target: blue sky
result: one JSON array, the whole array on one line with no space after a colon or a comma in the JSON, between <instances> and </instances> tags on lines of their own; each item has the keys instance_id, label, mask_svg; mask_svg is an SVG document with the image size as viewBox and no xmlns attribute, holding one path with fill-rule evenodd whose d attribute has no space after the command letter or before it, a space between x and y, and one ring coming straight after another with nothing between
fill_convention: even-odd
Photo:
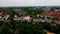
<instances>
[{"instance_id":1,"label":"blue sky","mask_svg":"<svg viewBox=\"0 0 60 34\"><path fill-rule=\"evenodd\" d=\"M0 0L0 7L7 6L60 6L60 0Z\"/></svg>"}]
</instances>

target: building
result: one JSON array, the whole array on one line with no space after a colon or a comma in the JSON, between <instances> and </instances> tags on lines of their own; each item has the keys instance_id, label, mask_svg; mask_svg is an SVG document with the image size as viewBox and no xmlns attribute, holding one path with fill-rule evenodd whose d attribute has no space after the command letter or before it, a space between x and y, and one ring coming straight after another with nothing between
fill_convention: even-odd
<instances>
[{"instance_id":1,"label":"building","mask_svg":"<svg viewBox=\"0 0 60 34\"><path fill-rule=\"evenodd\" d=\"M60 12L60 9L54 9L54 11L58 12L59 10Z\"/></svg>"},{"instance_id":2,"label":"building","mask_svg":"<svg viewBox=\"0 0 60 34\"><path fill-rule=\"evenodd\" d=\"M16 14L14 17L14 20L22 21L23 19L23 17L18 17Z\"/></svg>"},{"instance_id":3,"label":"building","mask_svg":"<svg viewBox=\"0 0 60 34\"><path fill-rule=\"evenodd\" d=\"M25 16L24 18L23 16L23 21L27 21L30 22L31 21L31 17L29 16Z\"/></svg>"},{"instance_id":4,"label":"building","mask_svg":"<svg viewBox=\"0 0 60 34\"><path fill-rule=\"evenodd\" d=\"M14 17L14 20L22 21L26 21L30 22L31 21L31 17L29 16L24 16L18 17L16 14Z\"/></svg>"},{"instance_id":5,"label":"building","mask_svg":"<svg viewBox=\"0 0 60 34\"><path fill-rule=\"evenodd\" d=\"M4 14L0 13L0 21L8 20L8 19L10 15L8 14Z\"/></svg>"},{"instance_id":6,"label":"building","mask_svg":"<svg viewBox=\"0 0 60 34\"><path fill-rule=\"evenodd\" d=\"M47 12L47 14L46 15L51 18L55 18L60 19L60 12Z\"/></svg>"},{"instance_id":7,"label":"building","mask_svg":"<svg viewBox=\"0 0 60 34\"><path fill-rule=\"evenodd\" d=\"M52 21L56 24L60 24L60 20L54 20Z\"/></svg>"}]
</instances>

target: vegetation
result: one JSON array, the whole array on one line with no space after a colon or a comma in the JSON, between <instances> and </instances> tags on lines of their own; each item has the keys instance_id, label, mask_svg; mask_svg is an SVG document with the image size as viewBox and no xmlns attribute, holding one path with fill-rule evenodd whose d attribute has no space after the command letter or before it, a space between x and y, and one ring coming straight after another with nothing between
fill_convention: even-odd
<instances>
[{"instance_id":1,"label":"vegetation","mask_svg":"<svg viewBox=\"0 0 60 34\"><path fill-rule=\"evenodd\" d=\"M2 22L0 26L0 33L3 34L6 33L7 34L11 33L9 34L15 34L13 33L18 34L25 34L23 33L28 34L35 34L33 33L38 34L46 34L46 31L45 33L44 29L50 31L50 32L54 32L55 34L59 33L58 34L60 33L60 25L54 26L49 23L45 22L46 23L39 22L41 23L37 23L27 22L26 21L22 22L12 20L8 23L6 23ZM3 33L3 32L4 32L5 33Z\"/></svg>"},{"instance_id":2,"label":"vegetation","mask_svg":"<svg viewBox=\"0 0 60 34\"><path fill-rule=\"evenodd\" d=\"M43 23L38 23L43 26L44 29L50 31L50 32L54 32L56 34L60 34L60 25L57 24L56 26L51 24L52 23L48 23L47 22Z\"/></svg>"},{"instance_id":3,"label":"vegetation","mask_svg":"<svg viewBox=\"0 0 60 34\"><path fill-rule=\"evenodd\" d=\"M2 21L0 21L0 25L1 23L0 28L0 34L6 34L4 33L9 34L46 34L46 32L44 31L42 26L38 24L33 24L32 22L28 22L24 21L26 22L21 22L13 20L14 15L20 15L18 13L13 10L13 8L9 9L8 11L8 8L6 12L6 9L3 9L1 10L3 13L8 12L10 13L10 18L9 16L10 22L9 23ZM34 11L36 10L32 10L34 13L31 12L31 15L30 12L27 12L27 14L32 16L32 17L35 16L37 16L35 15L39 13L39 10ZM36 11L37 11L37 12L36 13ZM28 14L28 13L29 13L30 14Z\"/></svg>"},{"instance_id":4,"label":"vegetation","mask_svg":"<svg viewBox=\"0 0 60 34\"><path fill-rule=\"evenodd\" d=\"M35 17L37 16L35 15L45 12L41 9L33 8L23 8L23 9L26 13L34 18Z\"/></svg>"},{"instance_id":5,"label":"vegetation","mask_svg":"<svg viewBox=\"0 0 60 34\"><path fill-rule=\"evenodd\" d=\"M18 34L25 34L23 33L28 34L45 34L47 33L43 31L43 27L42 26L38 24L34 24L31 22L25 22L27 21L23 22L13 21L15 20L11 21L9 22L11 23L3 23L0 27L0 33L3 34L6 33L7 34L11 33L9 34L15 34L13 33ZM3 32L4 32L5 33L3 33Z\"/></svg>"},{"instance_id":6,"label":"vegetation","mask_svg":"<svg viewBox=\"0 0 60 34\"><path fill-rule=\"evenodd\" d=\"M45 33L44 29L50 31L50 32L54 32L56 34L60 34L60 25L57 25L55 26L51 24L46 22L42 23L43 22L38 23L28 22L27 21L21 22L13 20L14 15L20 15L13 10L12 9L14 8L12 8L8 10L10 14L10 18L9 16L10 22L9 23L2 21L0 21L0 34L6 34L4 33L9 34L46 34L46 31ZM27 15L29 15L33 17L33 18L37 16L36 15L43 12L43 10L38 9L34 10L30 9L29 11L29 8L25 8L22 10L26 11ZM3 11L5 13L7 11L4 10L0 10Z\"/></svg>"}]
</instances>

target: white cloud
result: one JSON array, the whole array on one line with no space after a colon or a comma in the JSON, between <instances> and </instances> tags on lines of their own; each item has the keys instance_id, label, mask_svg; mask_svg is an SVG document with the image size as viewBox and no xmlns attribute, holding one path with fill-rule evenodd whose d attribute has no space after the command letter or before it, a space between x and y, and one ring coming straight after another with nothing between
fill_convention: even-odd
<instances>
[{"instance_id":1,"label":"white cloud","mask_svg":"<svg viewBox=\"0 0 60 34\"><path fill-rule=\"evenodd\" d=\"M0 0L0 6L52 6L50 5L54 6L55 4L55 6L60 5L60 1L58 0Z\"/></svg>"}]
</instances>

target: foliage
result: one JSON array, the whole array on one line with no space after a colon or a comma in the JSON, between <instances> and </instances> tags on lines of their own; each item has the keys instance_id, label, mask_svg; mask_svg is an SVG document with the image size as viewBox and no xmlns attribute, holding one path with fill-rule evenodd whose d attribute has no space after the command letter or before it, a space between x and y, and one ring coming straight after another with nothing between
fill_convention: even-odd
<instances>
[{"instance_id":1,"label":"foliage","mask_svg":"<svg viewBox=\"0 0 60 34\"><path fill-rule=\"evenodd\" d=\"M11 34L15 32L18 34L24 34L25 33L25 34L46 34L46 32L43 31L43 27L41 25L38 24L33 24L32 22L26 22L26 21L25 22L14 21L14 20L10 21L10 23L4 23L0 26L0 32L1 34L4 34L4 33L9 34L9 33ZM18 31L17 31L18 28ZM17 32L16 31L17 31ZM4 33L3 33L4 32ZM18 32L18 33L17 33Z\"/></svg>"},{"instance_id":2,"label":"foliage","mask_svg":"<svg viewBox=\"0 0 60 34\"><path fill-rule=\"evenodd\" d=\"M10 14L10 18L9 16L10 22L8 23L3 22L5 21L0 21L0 34L6 34L4 33L9 34L17 34L15 33L20 34L45 34L47 33L43 30L45 29L51 32L54 32L56 34L60 34L60 25L53 26L51 23L43 22L45 23L42 22L38 23L26 22L27 21L23 22L13 20L14 15L20 15L18 13L13 10L12 9L12 8L7 11L8 12L9 10ZM43 10L40 9L32 10L32 7L29 11L29 8L25 8L22 10L26 11L27 15L29 15L33 17L33 18L36 17L37 14L42 13L43 13ZM2 12L5 13L6 11L5 10L7 9L2 9Z\"/></svg>"}]
</instances>

